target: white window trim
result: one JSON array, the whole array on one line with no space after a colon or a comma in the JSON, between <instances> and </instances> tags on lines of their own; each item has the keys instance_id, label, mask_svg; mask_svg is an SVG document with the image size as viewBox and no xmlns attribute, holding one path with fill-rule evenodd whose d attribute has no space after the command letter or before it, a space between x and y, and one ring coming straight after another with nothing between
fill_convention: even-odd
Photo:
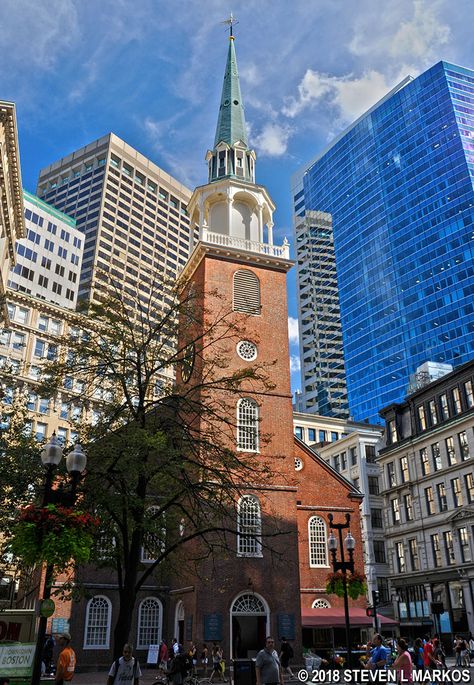
<instances>
[{"instance_id":1,"label":"white window trim","mask_svg":"<svg viewBox=\"0 0 474 685\"><path fill-rule=\"evenodd\" d=\"M327 541L327 529L326 524L323 519L319 516L311 516L308 520L308 546L309 564L310 568L329 568L328 554ZM325 544L324 542L325 558L325 563L319 564L313 563L311 560L312 556L311 551L311 522L317 520L322 522L324 526Z\"/></svg>"},{"instance_id":2,"label":"white window trim","mask_svg":"<svg viewBox=\"0 0 474 685\"><path fill-rule=\"evenodd\" d=\"M141 621L142 609L143 605L147 600L151 600L156 601L159 606L160 618L158 628L158 635L157 639L156 644L160 644L162 638L163 616L163 605L161 601L158 597L152 596L148 596L143 598L139 604L138 610L137 627L137 649L148 649L149 643L144 644L140 641L141 635L140 627Z\"/></svg>"},{"instance_id":3,"label":"white window trim","mask_svg":"<svg viewBox=\"0 0 474 685\"><path fill-rule=\"evenodd\" d=\"M112 614L112 604L110 599L105 595L94 595L87 603L84 629L83 650L108 650L110 646L110 637ZM100 599L105 599L108 606L108 616L106 632L106 641L104 645L86 645L87 631L89 623L90 607L93 600Z\"/></svg>"},{"instance_id":4,"label":"white window trim","mask_svg":"<svg viewBox=\"0 0 474 685\"><path fill-rule=\"evenodd\" d=\"M260 453L259 427L260 417L260 408L257 402L251 398L247 397L243 397L238 400L237 405L237 451L247 453ZM256 425L257 429L256 436L256 449L243 448L239 446L239 432L241 428L240 413L240 408L241 404L244 400L249 401L253 403L256 409Z\"/></svg>"},{"instance_id":5,"label":"white window trim","mask_svg":"<svg viewBox=\"0 0 474 685\"><path fill-rule=\"evenodd\" d=\"M243 495L238 502L237 537L237 557L242 558L262 558L263 556L261 536L262 534L262 522L260 501L255 495ZM240 551L241 537L248 537L248 535L241 535L240 528L240 515L242 502L250 500L251 498L257 503L258 509L258 523L256 526L256 534L251 537L255 540L256 546L256 551L252 553Z\"/></svg>"}]
</instances>

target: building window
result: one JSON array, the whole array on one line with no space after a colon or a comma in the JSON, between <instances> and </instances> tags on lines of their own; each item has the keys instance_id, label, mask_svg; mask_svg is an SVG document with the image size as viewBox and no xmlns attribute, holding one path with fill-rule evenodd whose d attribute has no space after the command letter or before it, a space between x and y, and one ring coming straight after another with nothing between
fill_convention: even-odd
<instances>
[{"instance_id":1,"label":"building window","mask_svg":"<svg viewBox=\"0 0 474 685\"><path fill-rule=\"evenodd\" d=\"M434 498L432 486L427 488L425 488L425 499L427 511L427 515L431 515L435 513Z\"/></svg>"},{"instance_id":2,"label":"building window","mask_svg":"<svg viewBox=\"0 0 474 685\"><path fill-rule=\"evenodd\" d=\"M413 516L413 506L412 495L409 493L404 495L404 506L406 521L412 521L414 517Z\"/></svg>"},{"instance_id":3,"label":"building window","mask_svg":"<svg viewBox=\"0 0 474 685\"><path fill-rule=\"evenodd\" d=\"M389 420L387 424L387 431L389 438L390 444L393 444L397 442L397 434L395 420Z\"/></svg>"},{"instance_id":4,"label":"building window","mask_svg":"<svg viewBox=\"0 0 474 685\"><path fill-rule=\"evenodd\" d=\"M448 403L447 396L445 393L440 396L440 402L441 416L442 420L449 418L449 408Z\"/></svg>"},{"instance_id":5,"label":"building window","mask_svg":"<svg viewBox=\"0 0 474 685\"><path fill-rule=\"evenodd\" d=\"M431 425L434 426L438 424L438 418L436 404L435 400L434 399L429 401L429 408Z\"/></svg>"},{"instance_id":6,"label":"building window","mask_svg":"<svg viewBox=\"0 0 474 685\"><path fill-rule=\"evenodd\" d=\"M239 500L238 507L237 546L237 555L247 557L258 557L262 556L261 532L262 528L260 503L257 497L250 495L245 495Z\"/></svg>"},{"instance_id":7,"label":"building window","mask_svg":"<svg viewBox=\"0 0 474 685\"><path fill-rule=\"evenodd\" d=\"M469 539L468 532L466 527L461 527L458 531L460 548L461 554L461 558L463 563L471 561L471 555L469 543Z\"/></svg>"},{"instance_id":8,"label":"building window","mask_svg":"<svg viewBox=\"0 0 474 685\"><path fill-rule=\"evenodd\" d=\"M420 450L420 455L422 474L425 476L430 474L430 465L428 455L427 448L423 448L421 449Z\"/></svg>"},{"instance_id":9,"label":"building window","mask_svg":"<svg viewBox=\"0 0 474 685\"><path fill-rule=\"evenodd\" d=\"M317 442L316 441L316 430L313 428L308 428L308 442L311 443Z\"/></svg>"},{"instance_id":10,"label":"building window","mask_svg":"<svg viewBox=\"0 0 474 685\"><path fill-rule=\"evenodd\" d=\"M421 405L417 407L417 409L418 425L420 430L425 430L426 428L426 420L424 407L425 406Z\"/></svg>"},{"instance_id":11,"label":"building window","mask_svg":"<svg viewBox=\"0 0 474 685\"><path fill-rule=\"evenodd\" d=\"M469 473L464 476L468 502L471 504L474 503L474 475L471 473Z\"/></svg>"},{"instance_id":12,"label":"building window","mask_svg":"<svg viewBox=\"0 0 474 685\"><path fill-rule=\"evenodd\" d=\"M455 564L455 558L453 542L453 536L451 531L444 531L443 534L444 545L446 558L446 562L449 566Z\"/></svg>"},{"instance_id":13,"label":"building window","mask_svg":"<svg viewBox=\"0 0 474 685\"><path fill-rule=\"evenodd\" d=\"M303 428L299 426L296 426L294 430L295 430L295 435L298 439L303 440Z\"/></svg>"},{"instance_id":14,"label":"building window","mask_svg":"<svg viewBox=\"0 0 474 685\"><path fill-rule=\"evenodd\" d=\"M454 413L457 414L461 413L462 409L460 393L459 388L455 387L452 391L452 396Z\"/></svg>"},{"instance_id":15,"label":"building window","mask_svg":"<svg viewBox=\"0 0 474 685\"><path fill-rule=\"evenodd\" d=\"M457 462L454 444L454 438L451 436L445 439L446 448L448 463L449 466L456 464Z\"/></svg>"},{"instance_id":16,"label":"building window","mask_svg":"<svg viewBox=\"0 0 474 685\"><path fill-rule=\"evenodd\" d=\"M357 465L357 447L351 447L350 450L350 458L351 466L353 466Z\"/></svg>"},{"instance_id":17,"label":"building window","mask_svg":"<svg viewBox=\"0 0 474 685\"><path fill-rule=\"evenodd\" d=\"M416 537L408 541L409 545L409 549L411 568L412 571L419 571L419 558L418 553L417 542Z\"/></svg>"},{"instance_id":18,"label":"building window","mask_svg":"<svg viewBox=\"0 0 474 685\"><path fill-rule=\"evenodd\" d=\"M246 270L239 270L234 273L233 280L233 310L253 315L259 315L261 312L260 282L258 278L252 271Z\"/></svg>"},{"instance_id":19,"label":"building window","mask_svg":"<svg viewBox=\"0 0 474 685\"><path fill-rule=\"evenodd\" d=\"M459 445L460 447L461 460L464 461L470 458L469 448L466 431L463 431L458 434Z\"/></svg>"},{"instance_id":20,"label":"building window","mask_svg":"<svg viewBox=\"0 0 474 685\"><path fill-rule=\"evenodd\" d=\"M379 495L380 491L379 482L379 478L376 476L368 476L368 486L369 494L374 495Z\"/></svg>"},{"instance_id":21,"label":"building window","mask_svg":"<svg viewBox=\"0 0 474 685\"><path fill-rule=\"evenodd\" d=\"M386 466L387 479L388 487L389 488L396 486L396 480L394 464L393 462L389 462Z\"/></svg>"},{"instance_id":22,"label":"building window","mask_svg":"<svg viewBox=\"0 0 474 685\"><path fill-rule=\"evenodd\" d=\"M436 486L437 491L438 503L440 512L446 511L448 509L447 502L446 491L444 483L438 483Z\"/></svg>"},{"instance_id":23,"label":"building window","mask_svg":"<svg viewBox=\"0 0 474 685\"><path fill-rule=\"evenodd\" d=\"M379 529L383 528L383 525L382 510L380 509L371 508L371 522L372 528L379 528Z\"/></svg>"},{"instance_id":24,"label":"building window","mask_svg":"<svg viewBox=\"0 0 474 685\"><path fill-rule=\"evenodd\" d=\"M442 559L440 545L439 534L435 534L431 535L431 543L433 559L433 563L435 567L440 567L442 564Z\"/></svg>"},{"instance_id":25,"label":"building window","mask_svg":"<svg viewBox=\"0 0 474 685\"><path fill-rule=\"evenodd\" d=\"M467 408L472 408L474 405L474 396L473 385L471 380L469 380L464 383L464 389L466 401L466 404Z\"/></svg>"},{"instance_id":26,"label":"building window","mask_svg":"<svg viewBox=\"0 0 474 685\"><path fill-rule=\"evenodd\" d=\"M99 595L90 599L87 605L86 612L85 628L84 649L109 649L111 616L111 602L106 596Z\"/></svg>"},{"instance_id":27,"label":"building window","mask_svg":"<svg viewBox=\"0 0 474 685\"><path fill-rule=\"evenodd\" d=\"M162 606L159 599L152 597L148 597L141 601L139 605L138 612L137 641L137 649L148 649L149 645L160 645L162 628Z\"/></svg>"},{"instance_id":28,"label":"building window","mask_svg":"<svg viewBox=\"0 0 474 685\"><path fill-rule=\"evenodd\" d=\"M405 558L405 554L404 547L402 542L396 543L396 547L397 565L399 573L404 573L406 569Z\"/></svg>"},{"instance_id":29,"label":"building window","mask_svg":"<svg viewBox=\"0 0 474 685\"><path fill-rule=\"evenodd\" d=\"M409 469L408 462L408 458L407 456L403 456L400 460L400 466L402 478L402 483L407 483L410 479Z\"/></svg>"},{"instance_id":30,"label":"building window","mask_svg":"<svg viewBox=\"0 0 474 685\"><path fill-rule=\"evenodd\" d=\"M375 563L386 563L386 557L385 544L383 540L374 540L373 544Z\"/></svg>"},{"instance_id":31,"label":"building window","mask_svg":"<svg viewBox=\"0 0 474 685\"><path fill-rule=\"evenodd\" d=\"M326 431L322 430L319 430L319 442L326 442Z\"/></svg>"},{"instance_id":32,"label":"building window","mask_svg":"<svg viewBox=\"0 0 474 685\"><path fill-rule=\"evenodd\" d=\"M38 323L37 324L38 330L46 332L48 329L49 320L48 317L40 315L38 319Z\"/></svg>"},{"instance_id":33,"label":"building window","mask_svg":"<svg viewBox=\"0 0 474 685\"><path fill-rule=\"evenodd\" d=\"M326 525L323 519L317 516L314 516L309 519L308 524L309 553L310 567L328 567L327 548L327 538Z\"/></svg>"},{"instance_id":34,"label":"building window","mask_svg":"<svg viewBox=\"0 0 474 685\"><path fill-rule=\"evenodd\" d=\"M335 470L339 472L340 470L340 455L335 455L333 458L333 466Z\"/></svg>"},{"instance_id":35,"label":"building window","mask_svg":"<svg viewBox=\"0 0 474 685\"><path fill-rule=\"evenodd\" d=\"M331 432L331 442L334 442L338 440L339 438L339 436L337 432Z\"/></svg>"},{"instance_id":36,"label":"building window","mask_svg":"<svg viewBox=\"0 0 474 685\"><path fill-rule=\"evenodd\" d=\"M434 472L442 469L442 463L439 444L440 443L436 442L431 445Z\"/></svg>"},{"instance_id":37,"label":"building window","mask_svg":"<svg viewBox=\"0 0 474 685\"><path fill-rule=\"evenodd\" d=\"M341 465L341 470L345 470L347 467L347 459L346 452L342 452L340 455Z\"/></svg>"},{"instance_id":38,"label":"building window","mask_svg":"<svg viewBox=\"0 0 474 685\"><path fill-rule=\"evenodd\" d=\"M324 599L319 598L315 600L314 600L310 608L319 609L331 608L330 602Z\"/></svg>"},{"instance_id":39,"label":"building window","mask_svg":"<svg viewBox=\"0 0 474 685\"><path fill-rule=\"evenodd\" d=\"M397 525L400 524L400 511L398 498L395 498L391 500L392 519L393 525Z\"/></svg>"},{"instance_id":40,"label":"building window","mask_svg":"<svg viewBox=\"0 0 474 685\"><path fill-rule=\"evenodd\" d=\"M454 507L456 508L463 505L463 499L461 486L461 482L459 478L455 478L451 480Z\"/></svg>"},{"instance_id":41,"label":"building window","mask_svg":"<svg viewBox=\"0 0 474 685\"><path fill-rule=\"evenodd\" d=\"M366 462L369 463L376 463L376 453L375 446L366 444L365 446L365 450Z\"/></svg>"},{"instance_id":42,"label":"building window","mask_svg":"<svg viewBox=\"0 0 474 685\"><path fill-rule=\"evenodd\" d=\"M34 356L39 358L43 358L45 356L46 344L43 340L36 339L34 351Z\"/></svg>"},{"instance_id":43,"label":"building window","mask_svg":"<svg viewBox=\"0 0 474 685\"><path fill-rule=\"evenodd\" d=\"M258 425L259 417L258 406L256 402L248 398L244 398L238 401L237 410L237 444L239 450L250 452L258 452L259 448L259 434Z\"/></svg>"}]
</instances>

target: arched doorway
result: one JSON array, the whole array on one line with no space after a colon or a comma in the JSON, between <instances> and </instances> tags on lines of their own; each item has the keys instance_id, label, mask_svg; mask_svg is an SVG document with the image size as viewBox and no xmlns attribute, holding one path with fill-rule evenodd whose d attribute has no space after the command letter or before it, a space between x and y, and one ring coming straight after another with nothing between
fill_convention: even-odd
<instances>
[{"instance_id":1,"label":"arched doorway","mask_svg":"<svg viewBox=\"0 0 474 685\"><path fill-rule=\"evenodd\" d=\"M184 639L184 626L185 612L183 603L180 599L177 604L175 610L175 625L174 634L179 644L183 645Z\"/></svg>"},{"instance_id":2,"label":"arched doorway","mask_svg":"<svg viewBox=\"0 0 474 685\"><path fill-rule=\"evenodd\" d=\"M233 658L252 658L265 644L265 640L268 630L267 628L270 624L270 614L268 605L264 599L259 595L255 593L244 592L237 596L232 603L230 612L231 636L230 634L231 654Z\"/></svg>"}]
</instances>

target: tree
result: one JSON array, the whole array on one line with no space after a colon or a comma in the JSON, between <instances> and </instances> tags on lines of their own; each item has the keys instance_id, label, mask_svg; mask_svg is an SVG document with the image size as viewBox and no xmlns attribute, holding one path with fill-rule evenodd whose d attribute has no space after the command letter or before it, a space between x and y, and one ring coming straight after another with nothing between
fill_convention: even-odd
<instances>
[{"instance_id":1,"label":"tree","mask_svg":"<svg viewBox=\"0 0 474 685\"><path fill-rule=\"evenodd\" d=\"M77 427L88 455L87 474L82 492L83 504L101 518L103 533L96 550L96 564L111 566L116 575L120 604L114 632L114 652L117 656L129 635L137 593L150 575L163 572L165 559L168 567L185 546L188 560L228 549L236 530L236 502L245 483L265 476L265 468L253 455L235 450L235 414L236 394L268 390L270 386L264 365L254 363L236 371L228 371L229 350L245 335L245 322L239 326L227 303L216 293L206 293L207 308L203 306L203 293L196 288L163 284L165 307L157 310L153 296L147 302L110 284L109 295L101 301L89 304L72 336L62 339L59 359L46 365L42 396L53 396L64 383L81 384L83 416ZM141 564L142 548L154 561L145 566ZM94 425L89 425L84 416L94 416ZM282 533L276 529L267 533L268 537ZM260 442L265 443L270 436L260 435Z\"/></svg>"}]
</instances>

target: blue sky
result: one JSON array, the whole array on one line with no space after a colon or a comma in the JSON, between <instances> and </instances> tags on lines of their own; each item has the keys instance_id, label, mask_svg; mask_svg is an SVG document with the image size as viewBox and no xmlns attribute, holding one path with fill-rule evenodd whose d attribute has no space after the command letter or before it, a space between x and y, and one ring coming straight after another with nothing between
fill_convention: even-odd
<instances>
[{"instance_id":1,"label":"blue sky","mask_svg":"<svg viewBox=\"0 0 474 685\"><path fill-rule=\"evenodd\" d=\"M441 59L474 68L472 25L474 15L473 0L331 0L203 0L2 0L0 47L0 99L13 100L17 105L23 183L26 189L35 192L38 169L111 130L190 187L206 181L205 151L212 145L227 50L226 32L220 22L233 12L239 23L235 29L237 56L251 144L257 151L257 181L267 186L278 207L275 219L277 240L292 239L290 176L336 135L408 74L414 76ZM293 389L299 388L295 281L294 274L289 277L289 302Z\"/></svg>"}]
</instances>

